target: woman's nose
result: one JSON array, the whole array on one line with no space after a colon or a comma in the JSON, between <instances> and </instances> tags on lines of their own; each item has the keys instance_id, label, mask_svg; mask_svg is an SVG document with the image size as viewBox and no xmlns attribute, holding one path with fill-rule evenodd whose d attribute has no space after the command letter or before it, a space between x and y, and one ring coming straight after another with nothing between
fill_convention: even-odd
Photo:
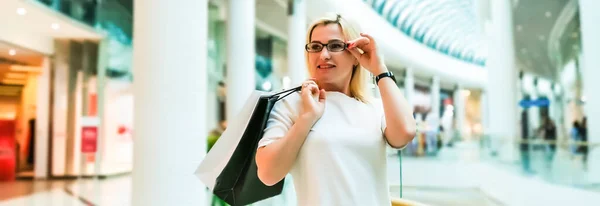
<instances>
[{"instance_id":1,"label":"woman's nose","mask_svg":"<svg viewBox=\"0 0 600 206\"><path fill-rule=\"evenodd\" d=\"M329 60L331 57L327 48L323 48L323 49L320 54L321 61L322 60Z\"/></svg>"}]
</instances>

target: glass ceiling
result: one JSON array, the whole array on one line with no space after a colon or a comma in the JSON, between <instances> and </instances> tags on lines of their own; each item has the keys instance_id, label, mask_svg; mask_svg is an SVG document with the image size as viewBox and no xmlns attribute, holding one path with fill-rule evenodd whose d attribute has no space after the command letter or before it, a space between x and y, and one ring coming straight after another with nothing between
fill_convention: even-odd
<instances>
[{"instance_id":1,"label":"glass ceiling","mask_svg":"<svg viewBox=\"0 0 600 206\"><path fill-rule=\"evenodd\" d=\"M478 26L473 0L363 0L392 25L397 28L406 35L424 44L433 49L461 60L483 66L486 62L487 52L484 46L484 41L477 31Z\"/></svg>"}]
</instances>

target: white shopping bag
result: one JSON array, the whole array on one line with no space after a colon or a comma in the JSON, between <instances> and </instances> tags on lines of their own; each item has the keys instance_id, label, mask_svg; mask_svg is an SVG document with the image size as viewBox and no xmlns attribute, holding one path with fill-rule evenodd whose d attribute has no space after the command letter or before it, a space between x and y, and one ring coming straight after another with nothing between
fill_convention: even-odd
<instances>
[{"instance_id":1,"label":"white shopping bag","mask_svg":"<svg viewBox=\"0 0 600 206\"><path fill-rule=\"evenodd\" d=\"M247 126L256 105L260 97L270 95L267 92L255 91L249 97L241 111L235 116L236 118L228 121L228 125L226 129L218 140L207 154L195 172L195 175L212 191L213 191L217 178L224 169L239 143Z\"/></svg>"}]
</instances>

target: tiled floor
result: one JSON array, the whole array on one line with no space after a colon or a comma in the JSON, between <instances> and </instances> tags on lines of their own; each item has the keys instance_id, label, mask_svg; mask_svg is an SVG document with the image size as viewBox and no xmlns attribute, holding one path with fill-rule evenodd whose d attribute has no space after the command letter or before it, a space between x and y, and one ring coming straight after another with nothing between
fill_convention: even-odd
<instances>
[{"instance_id":1,"label":"tiled floor","mask_svg":"<svg viewBox=\"0 0 600 206\"><path fill-rule=\"evenodd\" d=\"M391 188L390 192L393 197L400 197L400 186L402 182L402 197L408 199L431 205L498 206L506 203L490 197L479 189L481 179L470 177L468 171L475 170L480 166L481 161L493 162L480 154L482 153L476 149L466 146L453 151L449 150L443 151L436 157L419 158L411 157L402 157L402 178L400 178L400 161L397 156L390 155L388 159L388 174ZM101 180L93 179L67 180L35 181L22 180L0 184L0 206L25 205L59 206L66 205L130 205L131 189L131 176L120 176ZM570 174L570 180L563 183L567 185L577 181L580 176L573 173L580 170L571 165L570 161L557 154L556 160L551 167L559 170L548 174L542 173L544 167L538 162L533 163L536 178L542 179L554 176L561 176L553 174ZM283 205L290 206L295 206L295 194L288 184L288 189L280 196L253 206L279 206ZM513 174L522 174L518 165L506 165L496 164L495 168L509 171ZM569 171L560 168L569 166Z\"/></svg>"},{"instance_id":2,"label":"tiled floor","mask_svg":"<svg viewBox=\"0 0 600 206\"><path fill-rule=\"evenodd\" d=\"M131 178L124 175L124 177L111 178L99 181L89 180L69 181L67 186L65 181L53 181L49 183L45 181L22 181L11 183L2 183L2 189L0 206L34 205L53 206L74 205L72 206L87 205L88 201L96 205L130 205L129 197L131 185ZM409 199L432 205L453 205L476 206L483 206L487 205L494 206L499 205L492 202L483 194L476 190L467 189L457 190L445 190L426 188L407 187L403 189L403 197ZM287 198L280 197L254 205L261 206L267 206L294 205L295 200L293 196L288 194ZM13 193L14 194L5 193L6 189L12 186L17 186L16 190L20 191L19 194ZM392 197L399 197L399 187L396 186L391 188ZM35 191L32 187L38 187ZM35 185L42 185L42 187L34 186Z\"/></svg>"},{"instance_id":3,"label":"tiled floor","mask_svg":"<svg viewBox=\"0 0 600 206\"><path fill-rule=\"evenodd\" d=\"M404 198L430 205L449 205L472 206L498 206L503 205L502 203L495 201L489 198L477 189L440 189L430 188L408 187L404 187L402 192ZM392 187L390 192L391 192L393 197L399 197L399 187Z\"/></svg>"},{"instance_id":4,"label":"tiled floor","mask_svg":"<svg viewBox=\"0 0 600 206\"><path fill-rule=\"evenodd\" d=\"M57 189L60 190L64 188L69 184L75 181L57 180L40 181L22 180L18 180L11 182L4 182L0 183L0 202L5 200L10 199L42 192L46 192Z\"/></svg>"},{"instance_id":5,"label":"tiled floor","mask_svg":"<svg viewBox=\"0 0 600 206\"><path fill-rule=\"evenodd\" d=\"M0 206L62 206L85 206L89 205L70 195L61 188L57 188L49 190L41 191L28 195L0 201Z\"/></svg>"}]
</instances>

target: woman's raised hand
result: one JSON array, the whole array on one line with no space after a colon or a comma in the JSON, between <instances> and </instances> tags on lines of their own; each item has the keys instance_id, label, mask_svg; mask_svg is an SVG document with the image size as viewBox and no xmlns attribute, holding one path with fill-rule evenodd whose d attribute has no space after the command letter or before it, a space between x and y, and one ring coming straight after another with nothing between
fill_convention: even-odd
<instances>
[{"instance_id":1,"label":"woman's raised hand","mask_svg":"<svg viewBox=\"0 0 600 206\"><path fill-rule=\"evenodd\" d=\"M301 117L306 118L314 124L320 119L324 112L325 106L326 94L324 89L319 89L318 86L312 78L302 83L302 87L301 94L302 104Z\"/></svg>"},{"instance_id":2,"label":"woman's raised hand","mask_svg":"<svg viewBox=\"0 0 600 206\"><path fill-rule=\"evenodd\" d=\"M388 71L385 65L377 51L377 46L374 38L367 34L361 33L359 38L352 40L348 42L348 49L352 54L352 55L356 57L361 65L370 72L374 75L380 75L378 74Z\"/></svg>"}]
</instances>

